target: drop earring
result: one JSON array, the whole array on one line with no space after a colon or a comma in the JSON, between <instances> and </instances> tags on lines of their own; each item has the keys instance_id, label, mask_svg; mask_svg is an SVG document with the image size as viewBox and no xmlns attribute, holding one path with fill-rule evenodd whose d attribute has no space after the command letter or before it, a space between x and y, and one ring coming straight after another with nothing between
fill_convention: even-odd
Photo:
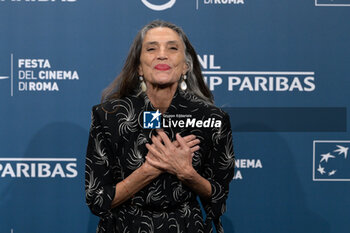
<instances>
[{"instance_id":1,"label":"drop earring","mask_svg":"<svg viewBox=\"0 0 350 233\"><path fill-rule=\"evenodd\" d=\"M187 78L186 74L184 75L183 76L182 80L180 84L180 88L182 91L186 91L187 87L186 81L185 81Z\"/></svg>"},{"instance_id":2,"label":"drop earring","mask_svg":"<svg viewBox=\"0 0 350 233\"><path fill-rule=\"evenodd\" d=\"M145 81L144 83L144 78L141 76L139 76L140 83L140 87L142 91L142 92L146 92L147 88Z\"/></svg>"}]
</instances>

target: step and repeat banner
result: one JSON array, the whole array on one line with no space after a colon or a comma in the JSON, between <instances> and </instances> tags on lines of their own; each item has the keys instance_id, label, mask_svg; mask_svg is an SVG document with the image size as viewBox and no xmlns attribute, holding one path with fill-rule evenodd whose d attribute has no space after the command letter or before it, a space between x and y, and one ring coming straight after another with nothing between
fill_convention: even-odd
<instances>
[{"instance_id":1,"label":"step and repeat banner","mask_svg":"<svg viewBox=\"0 0 350 233\"><path fill-rule=\"evenodd\" d=\"M350 137L348 124L350 101L350 0L136 0L126 1L104 0L0 0L0 146L0 233L84 233L95 232L98 218L91 214L85 203L84 180L85 154L90 124L91 107L100 101L101 92L119 73L134 37L142 26L155 19L161 19L175 23L183 28L196 50L207 85L214 93L216 105L228 112L231 118L236 159L235 177L231 183L226 214L221 218L226 232L231 233L279 232L342 233L349 232L350 200Z\"/></svg>"}]
</instances>

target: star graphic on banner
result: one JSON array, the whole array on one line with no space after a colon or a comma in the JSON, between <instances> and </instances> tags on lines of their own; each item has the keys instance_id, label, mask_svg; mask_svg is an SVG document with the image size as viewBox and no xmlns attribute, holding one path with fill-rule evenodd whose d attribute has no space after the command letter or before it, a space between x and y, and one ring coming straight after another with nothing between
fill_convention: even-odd
<instances>
[{"instance_id":1,"label":"star graphic on banner","mask_svg":"<svg viewBox=\"0 0 350 233\"><path fill-rule=\"evenodd\" d=\"M322 175L326 173L323 166L322 168L320 164L319 165L319 166L317 170L321 175L322 173Z\"/></svg>"},{"instance_id":2,"label":"star graphic on banner","mask_svg":"<svg viewBox=\"0 0 350 233\"><path fill-rule=\"evenodd\" d=\"M335 145L339 148L333 151L336 152L338 152L338 155L343 154L344 154L344 157L346 160L347 156L347 155L349 147L344 147L339 145Z\"/></svg>"},{"instance_id":3,"label":"star graphic on banner","mask_svg":"<svg viewBox=\"0 0 350 233\"><path fill-rule=\"evenodd\" d=\"M333 170L327 174L330 176L331 176L335 174L336 172L336 170Z\"/></svg>"},{"instance_id":4,"label":"star graphic on banner","mask_svg":"<svg viewBox=\"0 0 350 233\"><path fill-rule=\"evenodd\" d=\"M152 113L153 117L151 121L152 123L155 119L159 120L159 117L161 114L158 109L155 113Z\"/></svg>"},{"instance_id":5,"label":"star graphic on banner","mask_svg":"<svg viewBox=\"0 0 350 233\"><path fill-rule=\"evenodd\" d=\"M328 159L331 158L335 158L335 156L334 156L329 153L325 154L321 154L321 158L322 157L320 161L320 164L323 160L324 161L328 162Z\"/></svg>"}]
</instances>

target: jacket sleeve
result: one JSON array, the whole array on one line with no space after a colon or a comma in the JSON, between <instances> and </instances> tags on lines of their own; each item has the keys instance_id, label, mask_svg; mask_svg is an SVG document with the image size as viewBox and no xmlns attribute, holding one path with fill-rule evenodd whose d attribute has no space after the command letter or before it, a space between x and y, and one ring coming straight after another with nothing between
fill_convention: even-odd
<instances>
[{"instance_id":1,"label":"jacket sleeve","mask_svg":"<svg viewBox=\"0 0 350 233\"><path fill-rule=\"evenodd\" d=\"M210 153L204 171L204 177L211 183L212 193L210 200L206 201L202 200L203 206L207 214L206 225L210 225L211 221L213 221L218 232L222 232L220 221L220 217L226 210L226 200L228 196L229 189L229 185L234 175L234 170L235 160L233 148L231 125L228 114L225 113L222 119L221 127L215 128L213 129L212 138L213 148Z\"/></svg>"},{"instance_id":2,"label":"jacket sleeve","mask_svg":"<svg viewBox=\"0 0 350 233\"><path fill-rule=\"evenodd\" d=\"M108 127L101 124L100 116L98 114L99 107L97 106L92 109L91 125L86 155L85 176L85 193L86 201L93 214L94 214L100 217L107 217L111 215L110 208L111 210L111 203L115 194L115 182L113 178L111 167L111 148L109 140Z\"/></svg>"}]
</instances>

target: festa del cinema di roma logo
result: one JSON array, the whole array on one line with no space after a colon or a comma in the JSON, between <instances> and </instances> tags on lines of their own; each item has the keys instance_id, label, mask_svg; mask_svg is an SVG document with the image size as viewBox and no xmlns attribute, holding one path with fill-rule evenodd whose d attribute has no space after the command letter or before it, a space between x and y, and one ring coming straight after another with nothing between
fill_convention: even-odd
<instances>
[{"instance_id":1,"label":"festa del cinema di roma logo","mask_svg":"<svg viewBox=\"0 0 350 233\"><path fill-rule=\"evenodd\" d=\"M176 2L176 0L170 0L165 3L161 4L154 4L149 2L149 0L141 0L142 3L147 7L152 10L157 11L162 11L170 8L173 7ZM244 0L204 0L203 3L205 5L215 5L220 4L218 5L224 4L222 5L240 4L244 4ZM199 5L199 0L196 0L196 8L198 11Z\"/></svg>"},{"instance_id":2,"label":"festa del cinema di roma logo","mask_svg":"<svg viewBox=\"0 0 350 233\"><path fill-rule=\"evenodd\" d=\"M176 0L171 0L163 4L153 4L148 1L149 0L141 0L144 5L151 9L156 11L160 11L168 9L172 7L176 2Z\"/></svg>"},{"instance_id":3,"label":"festa del cinema di roma logo","mask_svg":"<svg viewBox=\"0 0 350 233\"><path fill-rule=\"evenodd\" d=\"M67 82L75 82L80 80L79 75L77 70L61 68L57 69L55 67L54 62L47 58L18 58L14 59L14 54L10 54L10 69L9 75L4 75L4 73L0 73L0 81L5 85L10 87L11 96L14 96L15 91L16 93L24 92L58 92L63 89ZM10 85L5 84L9 79Z\"/></svg>"}]
</instances>

